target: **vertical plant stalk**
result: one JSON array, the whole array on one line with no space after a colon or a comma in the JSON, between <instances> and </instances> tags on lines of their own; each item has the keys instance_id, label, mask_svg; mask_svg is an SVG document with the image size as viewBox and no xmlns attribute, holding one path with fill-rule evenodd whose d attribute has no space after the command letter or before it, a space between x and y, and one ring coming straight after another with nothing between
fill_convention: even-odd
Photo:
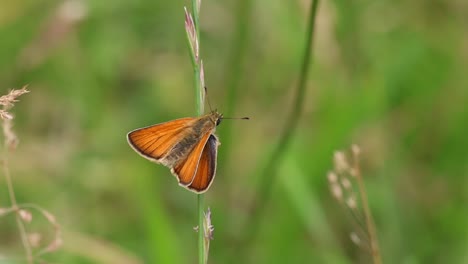
<instances>
[{"instance_id":1,"label":"vertical plant stalk","mask_svg":"<svg viewBox=\"0 0 468 264\"><path fill-rule=\"evenodd\" d=\"M312 51L312 46L314 38L315 24L317 9L319 0L312 0L310 7L308 26L306 36L305 48L303 58L298 85L297 85L293 104L293 108L288 117L279 142L267 162L264 170L260 177L260 182L258 186L257 195L253 200L257 205L250 213L246 220L244 237L240 241L247 249L258 231L262 215L268 201L275 178L277 173L277 169L281 163L281 160L286 152L293 135L298 125L304 102L308 75Z\"/></svg>"},{"instance_id":2,"label":"vertical plant stalk","mask_svg":"<svg viewBox=\"0 0 468 264\"><path fill-rule=\"evenodd\" d=\"M26 229L20 214L20 209L18 206L15 194L9 167L9 162L8 158L9 150L15 148L18 142L16 135L12 132L12 122L13 116L7 111L18 101L17 97L29 92L25 87L18 90L13 90L8 94L0 97L0 105L4 105L0 112L0 116L2 120L3 132L5 140L4 147L3 164L3 170L11 203L11 207L16 213L16 220L21 238L23 246L25 250L27 262L29 264L33 264L33 258L31 246L27 234Z\"/></svg>"},{"instance_id":3,"label":"vertical plant stalk","mask_svg":"<svg viewBox=\"0 0 468 264\"><path fill-rule=\"evenodd\" d=\"M233 116L239 96L239 87L242 81L242 74L247 61L247 57L246 55L249 42L249 36L251 28L251 13L253 5L251 0L237 0L235 9L236 25L233 35L232 46L228 59L227 57L227 67L225 71L225 79L227 95L224 102L223 111L226 116ZM232 145L232 140L231 140L233 131L231 122L226 122L224 126L223 130L219 132L222 139L223 137L223 149L230 150ZM229 160L230 151L226 151L222 155L220 152L220 162L225 162Z\"/></svg>"},{"instance_id":4,"label":"vertical plant stalk","mask_svg":"<svg viewBox=\"0 0 468 264\"><path fill-rule=\"evenodd\" d=\"M376 233L376 229L371 212L369 207L367 193L365 188L363 179L361 173L359 163L359 152L357 149L353 149L353 160L356 179L358 186L361 199L362 206L365 218L366 226L370 241L371 253L374 264L380 264L382 263L378 241Z\"/></svg>"},{"instance_id":5,"label":"vertical plant stalk","mask_svg":"<svg viewBox=\"0 0 468 264\"><path fill-rule=\"evenodd\" d=\"M16 220L18 227L23 246L24 247L27 261L28 264L33 264L33 259L32 250L28 239L25 226L23 222L19 213L19 208L16 199L13 186L10 172L9 168L8 155L8 145L5 144L4 151L3 165L3 169L8 190L11 203L11 207L16 211Z\"/></svg>"},{"instance_id":6,"label":"vertical plant stalk","mask_svg":"<svg viewBox=\"0 0 468 264\"><path fill-rule=\"evenodd\" d=\"M204 226L204 195L202 194L197 194L198 202L198 256L199 258L198 262L199 264L203 264L207 263L207 258L205 248Z\"/></svg>"},{"instance_id":7,"label":"vertical plant stalk","mask_svg":"<svg viewBox=\"0 0 468 264\"><path fill-rule=\"evenodd\" d=\"M200 58L199 45L200 36L199 25L199 16L201 0L192 0L192 8L193 16L185 9L185 24L189 48L194 74L194 81L196 104L196 110L197 116L201 116L204 112L204 76L203 63ZM207 263L208 253L206 249L205 240L206 240L204 222L204 194L197 194L198 230L198 260L199 264L203 264Z\"/></svg>"},{"instance_id":8,"label":"vertical plant stalk","mask_svg":"<svg viewBox=\"0 0 468 264\"><path fill-rule=\"evenodd\" d=\"M196 95L197 107L197 115L200 116L204 113L203 90L202 84L204 76L201 75L202 67L202 62L200 58L200 53L199 48L200 43L199 20L199 16L200 6L201 0L192 0L192 7L194 27L196 39L194 69L194 82Z\"/></svg>"}]
</instances>

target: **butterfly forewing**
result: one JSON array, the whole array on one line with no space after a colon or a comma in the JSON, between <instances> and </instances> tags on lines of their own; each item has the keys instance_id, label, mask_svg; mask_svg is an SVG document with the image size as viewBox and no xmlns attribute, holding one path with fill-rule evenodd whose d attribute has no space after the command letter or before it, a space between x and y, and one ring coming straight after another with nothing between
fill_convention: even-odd
<instances>
[{"instance_id":1,"label":"butterfly forewing","mask_svg":"<svg viewBox=\"0 0 468 264\"><path fill-rule=\"evenodd\" d=\"M194 178L190 185L186 188L193 190L197 192L203 192L207 190L211 184L214 178L216 171L216 165L217 149L219 144L217 139L215 135L211 134L208 140L205 145L199 161L196 173Z\"/></svg>"},{"instance_id":2,"label":"butterfly forewing","mask_svg":"<svg viewBox=\"0 0 468 264\"><path fill-rule=\"evenodd\" d=\"M162 163L163 159L172 148L176 144L180 141L180 133L184 133L184 129L196 118L182 118L179 119L135 130L129 133L127 137L130 144L139 154L148 159L155 162Z\"/></svg>"}]
</instances>

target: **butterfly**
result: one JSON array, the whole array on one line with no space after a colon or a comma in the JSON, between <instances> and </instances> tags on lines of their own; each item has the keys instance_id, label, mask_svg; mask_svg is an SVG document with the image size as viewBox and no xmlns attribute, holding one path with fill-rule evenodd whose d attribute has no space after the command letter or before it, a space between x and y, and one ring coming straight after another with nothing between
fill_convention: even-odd
<instances>
[{"instance_id":1,"label":"butterfly","mask_svg":"<svg viewBox=\"0 0 468 264\"><path fill-rule=\"evenodd\" d=\"M189 190L196 193L202 193L208 190L212 183L216 174L217 156L217 151L220 144L215 132L216 128L223 119L223 115L219 113L215 110L203 116L182 118L134 130L127 134L127 139L129 144L138 154L151 161L165 166L170 168L171 172L177 179L180 185Z\"/></svg>"}]
</instances>

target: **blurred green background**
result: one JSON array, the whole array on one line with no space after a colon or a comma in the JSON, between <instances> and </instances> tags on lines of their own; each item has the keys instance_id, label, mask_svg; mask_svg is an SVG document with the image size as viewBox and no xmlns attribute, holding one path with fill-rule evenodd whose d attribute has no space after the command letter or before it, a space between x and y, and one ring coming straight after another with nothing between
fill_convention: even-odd
<instances>
[{"instance_id":1,"label":"blurred green background","mask_svg":"<svg viewBox=\"0 0 468 264\"><path fill-rule=\"evenodd\" d=\"M205 197L205 204L211 208L215 233L210 249L210 263L370 263L369 255L350 242L351 221L330 194L326 174L333 166L332 158L335 150L348 148L354 142L362 148L362 169L385 263L468 263L468 2L455 0L393 1L337 0L320 2L305 104L298 128L278 167L278 175L252 243L242 243L250 210L254 206L260 176L267 160L280 137L292 106L303 54L309 1L249 0L206 1L201 4L201 52L211 104L229 116L250 116L252 121L224 121L217 129L221 142L216 180ZM197 225L196 196L180 187L168 169L141 158L128 146L125 137L129 130L196 113L193 74L187 49L183 8L190 1L108 0L95 1L20 0L2 2L0 6L0 94L28 83L31 93L24 95L13 109L15 130L21 142L16 151L10 155L10 167L19 203L36 203L53 213L62 227L64 246L43 258L51 263L197 263L197 239L193 227ZM19 263L24 255L14 216L0 217L0 263ZM39 214L34 212L33 221L27 227L30 232L42 232L46 243L53 230ZM9 201L3 174L0 183L0 207L8 207Z\"/></svg>"}]
</instances>

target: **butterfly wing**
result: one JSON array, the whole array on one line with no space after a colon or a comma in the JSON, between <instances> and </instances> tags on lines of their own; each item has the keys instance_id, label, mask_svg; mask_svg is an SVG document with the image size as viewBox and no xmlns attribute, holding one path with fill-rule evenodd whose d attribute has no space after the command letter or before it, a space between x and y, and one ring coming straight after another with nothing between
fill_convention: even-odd
<instances>
[{"instance_id":1,"label":"butterfly wing","mask_svg":"<svg viewBox=\"0 0 468 264\"><path fill-rule=\"evenodd\" d=\"M138 153L151 161L165 165L164 158L168 153L183 137L179 137L184 131L196 118L182 118L143 128L137 129L128 133L127 135L127 139L131 147Z\"/></svg>"},{"instance_id":2,"label":"butterfly wing","mask_svg":"<svg viewBox=\"0 0 468 264\"><path fill-rule=\"evenodd\" d=\"M187 187L193 180L199 164L204 149L210 136L210 133L206 133L195 146L191 152L188 155L186 159L182 159L178 164L177 163L171 171L178 179L181 186Z\"/></svg>"},{"instance_id":3,"label":"butterfly wing","mask_svg":"<svg viewBox=\"0 0 468 264\"><path fill-rule=\"evenodd\" d=\"M201 193L206 191L210 186L215 176L216 171L216 167L217 149L219 144L216 136L211 134L203 149L194 178L190 185L187 188L196 192Z\"/></svg>"}]
</instances>

